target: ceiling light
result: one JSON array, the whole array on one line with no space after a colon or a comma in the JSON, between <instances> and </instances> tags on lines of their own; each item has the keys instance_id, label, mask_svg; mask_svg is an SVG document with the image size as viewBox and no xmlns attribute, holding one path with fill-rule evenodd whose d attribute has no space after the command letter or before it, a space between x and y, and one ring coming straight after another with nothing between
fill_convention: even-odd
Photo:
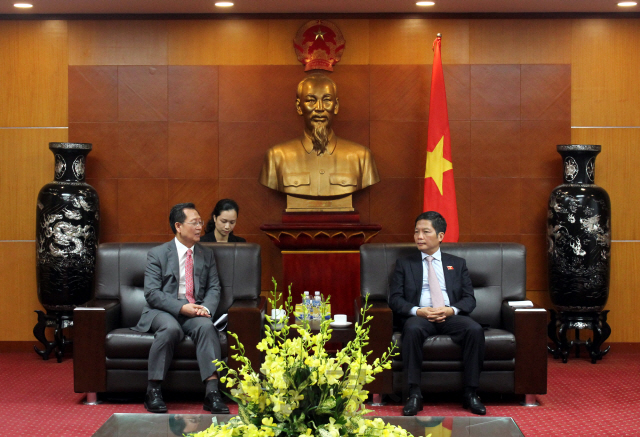
<instances>
[{"instance_id":1,"label":"ceiling light","mask_svg":"<svg viewBox=\"0 0 640 437\"><path fill-rule=\"evenodd\" d=\"M225 1L221 1L219 2L215 2L215 6L218 7L229 7L234 6L234 3L232 2Z\"/></svg>"},{"instance_id":2,"label":"ceiling light","mask_svg":"<svg viewBox=\"0 0 640 437\"><path fill-rule=\"evenodd\" d=\"M417 4L415 5L420 6L434 6L435 4L435 2L431 1L419 1L415 3Z\"/></svg>"},{"instance_id":3,"label":"ceiling light","mask_svg":"<svg viewBox=\"0 0 640 437\"><path fill-rule=\"evenodd\" d=\"M33 5L28 3L18 3L14 4L14 7L19 8L29 8L33 7Z\"/></svg>"},{"instance_id":4,"label":"ceiling light","mask_svg":"<svg viewBox=\"0 0 640 437\"><path fill-rule=\"evenodd\" d=\"M621 2L617 3L618 6L623 7L629 7L636 6L637 4L637 2L629 1L624 1L626 2Z\"/></svg>"}]
</instances>

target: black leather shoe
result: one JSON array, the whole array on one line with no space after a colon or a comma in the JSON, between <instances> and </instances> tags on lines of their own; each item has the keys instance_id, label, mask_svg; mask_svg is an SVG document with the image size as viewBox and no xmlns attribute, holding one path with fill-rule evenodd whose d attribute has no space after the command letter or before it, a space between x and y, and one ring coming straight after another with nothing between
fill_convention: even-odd
<instances>
[{"instance_id":1,"label":"black leather shoe","mask_svg":"<svg viewBox=\"0 0 640 437\"><path fill-rule=\"evenodd\" d=\"M167 413L167 407L162 397L161 389L152 389L147 392L145 398L144 405L147 411L154 413Z\"/></svg>"},{"instance_id":2,"label":"black leather shoe","mask_svg":"<svg viewBox=\"0 0 640 437\"><path fill-rule=\"evenodd\" d=\"M465 395L463 401L463 407L470 410L473 414L480 415L486 415L486 409L478 396L474 394L473 395L469 395Z\"/></svg>"},{"instance_id":3,"label":"black leather shoe","mask_svg":"<svg viewBox=\"0 0 640 437\"><path fill-rule=\"evenodd\" d=\"M212 391L206 395L204 400L203 409L212 413L217 414L228 414L230 413L229 409L226 405L222 400L220 393L217 391Z\"/></svg>"},{"instance_id":4,"label":"black leather shoe","mask_svg":"<svg viewBox=\"0 0 640 437\"><path fill-rule=\"evenodd\" d=\"M403 416L415 416L418 412L423 410L422 400L421 396L416 394L417 395L410 395L403 409Z\"/></svg>"}]
</instances>

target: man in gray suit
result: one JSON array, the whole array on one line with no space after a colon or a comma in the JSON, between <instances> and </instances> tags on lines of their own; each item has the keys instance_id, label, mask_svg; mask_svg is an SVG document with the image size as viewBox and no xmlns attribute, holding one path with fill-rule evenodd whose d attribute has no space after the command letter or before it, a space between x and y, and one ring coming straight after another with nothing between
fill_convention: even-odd
<instances>
[{"instance_id":1,"label":"man in gray suit","mask_svg":"<svg viewBox=\"0 0 640 437\"><path fill-rule=\"evenodd\" d=\"M165 413L168 409L162 398L161 386L172 360L175 346L188 334L196 344L196 353L202 379L205 385L204 409L215 413L228 414L229 410L222 400L218 388L217 368L211 361L221 357L220 340L211 318L217 308L220 297L220 285L213 251L198 244L202 230L203 222L193 203L184 203L173 206L170 213L170 226L175 235L173 240L151 249L148 254L144 285L144 292L147 303L135 330L141 332L154 332L154 340L149 354L148 385L144 405L149 412Z\"/></svg>"}]
</instances>

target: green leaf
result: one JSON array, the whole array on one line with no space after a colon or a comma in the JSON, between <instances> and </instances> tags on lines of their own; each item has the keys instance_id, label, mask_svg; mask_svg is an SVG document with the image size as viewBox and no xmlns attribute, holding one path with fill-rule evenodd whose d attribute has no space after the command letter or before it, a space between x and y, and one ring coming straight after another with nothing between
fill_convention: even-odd
<instances>
[{"instance_id":1,"label":"green leaf","mask_svg":"<svg viewBox=\"0 0 640 437\"><path fill-rule=\"evenodd\" d=\"M238 414L242 421L245 425L249 425L252 424L251 418L247 409L243 404L238 404Z\"/></svg>"},{"instance_id":2,"label":"green leaf","mask_svg":"<svg viewBox=\"0 0 640 437\"><path fill-rule=\"evenodd\" d=\"M335 408L337 403L335 397L328 397L319 405L318 409L324 409L329 410Z\"/></svg>"}]
</instances>

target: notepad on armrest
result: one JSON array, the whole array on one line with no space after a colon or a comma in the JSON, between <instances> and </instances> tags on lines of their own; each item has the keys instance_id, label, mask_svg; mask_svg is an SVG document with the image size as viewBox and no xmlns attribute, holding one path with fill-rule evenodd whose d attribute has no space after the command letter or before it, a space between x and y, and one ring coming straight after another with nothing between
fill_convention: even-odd
<instances>
[{"instance_id":1,"label":"notepad on armrest","mask_svg":"<svg viewBox=\"0 0 640 437\"><path fill-rule=\"evenodd\" d=\"M516 308L524 308L533 307L534 305L532 301L528 300L524 300L520 301L510 301L508 302L509 306Z\"/></svg>"}]
</instances>

